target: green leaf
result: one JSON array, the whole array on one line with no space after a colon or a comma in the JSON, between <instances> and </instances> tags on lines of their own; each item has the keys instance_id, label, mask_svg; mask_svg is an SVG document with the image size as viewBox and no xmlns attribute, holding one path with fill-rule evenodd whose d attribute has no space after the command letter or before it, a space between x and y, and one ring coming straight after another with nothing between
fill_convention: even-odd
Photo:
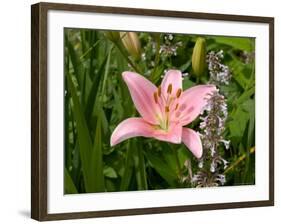
<instances>
[{"instance_id":1,"label":"green leaf","mask_svg":"<svg viewBox=\"0 0 281 224\"><path fill-rule=\"evenodd\" d=\"M161 177L168 182L170 186L177 186L177 176L170 168L165 161L151 151L146 151L146 157L151 164L154 169L158 172Z\"/></svg>"},{"instance_id":2,"label":"green leaf","mask_svg":"<svg viewBox=\"0 0 281 224\"><path fill-rule=\"evenodd\" d=\"M73 44L69 41L67 37L65 39L67 48L68 50L71 61L72 67L73 65L74 72L76 76L79 86L83 87L83 78L82 65L78 56L74 48Z\"/></svg>"},{"instance_id":3,"label":"green leaf","mask_svg":"<svg viewBox=\"0 0 281 224\"><path fill-rule=\"evenodd\" d=\"M93 188L93 192L103 192L105 189L103 171L103 167L102 148L102 142L101 123L100 119L98 116L97 122L94 140L93 145L93 151L92 156L91 163L93 166L93 167L90 171L92 174L92 178L94 181Z\"/></svg>"},{"instance_id":4,"label":"green leaf","mask_svg":"<svg viewBox=\"0 0 281 224\"><path fill-rule=\"evenodd\" d=\"M183 71L187 71L187 70L191 65L191 59L189 60L187 60L187 62L180 66L180 70Z\"/></svg>"},{"instance_id":5,"label":"green leaf","mask_svg":"<svg viewBox=\"0 0 281 224\"><path fill-rule=\"evenodd\" d=\"M234 37L230 38L230 37L219 36L214 38L217 43L222 44L228 45L236 49L238 49L248 51L252 51L254 47L253 40L249 38L238 37Z\"/></svg>"},{"instance_id":6,"label":"green leaf","mask_svg":"<svg viewBox=\"0 0 281 224\"><path fill-rule=\"evenodd\" d=\"M71 78L68 72L67 75L67 79L69 91L71 93L73 104L73 110L74 118L76 122L76 124L80 154L82 166L82 168L84 176L85 187L87 192L91 192L94 188L94 180L93 182L90 166L91 168L91 162L89 159L91 158L91 154L92 144L89 132L85 118L83 112L83 108L82 108L77 95L77 91Z\"/></svg>"},{"instance_id":7,"label":"green leaf","mask_svg":"<svg viewBox=\"0 0 281 224\"><path fill-rule=\"evenodd\" d=\"M253 94L254 96L255 91L255 87L253 87L249 89L244 92L240 96L235 102L238 106L239 105L250 98Z\"/></svg>"},{"instance_id":8,"label":"green leaf","mask_svg":"<svg viewBox=\"0 0 281 224\"><path fill-rule=\"evenodd\" d=\"M109 166L105 166L103 172L104 176L105 176L109 178L117 178L118 176L116 172L113 168Z\"/></svg>"},{"instance_id":9,"label":"green leaf","mask_svg":"<svg viewBox=\"0 0 281 224\"><path fill-rule=\"evenodd\" d=\"M98 40L97 37L97 31L90 30L89 41L89 45L93 47L90 48L90 58L89 73L89 77L93 80L94 71L95 67L94 64L94 60L97 56L99 44L101 40Z\"/></svg>"},{"instance_id":10,"label":"green leaf","mask_svg":"<svg viewBox=\"0 0 281 224\"><path fill-rule=\"evenodd\" d=\"M249 119L249 114L240 108L238 108L235 113L235 114L231 116L232 120L228 122L230 133L230 137L233 138L238 143L240 142L242 138L247 125L247 123Z\"/></svg>"},{"instance_id":11,"label":"green leaf","mask_svg":"<svg viewBox=\"0 0 281 224\"><path fill-rule=\"evenodd\" d=\"M90 89L86 105L85 112L85 116L87 120L89 120L91 115L92 115L93 109L96 101L97 95L99 89L99 85L101 81L102 78L101 78L104 71L104 68L106 64L107 60L107 56L106 56L103 61L102 64L99 69L96 75L94 75L91 88Z\"/></svg>"},{"instance_id":12,"label":"green leaf","mask_svg":"<svg viewBox=\"0 0 281 224\"><path fill-rule=\"evenodd\" d=\"M185 90L196 85L196 83L195 83L188 78L186 78L188 77L184 78L183 83L183 90Z\"/></svg>"},{"instance_id":13,"label":"green leaf","mask_svg":"<svg viewBox=\"0 0 281 224\"><path fill-rule=\"evenodd\" d=\"M107 58L105 69L103 77L103 80L101 92L101 96L103 96L105 92L105 88L108 75L109 71L111 56L111 52L113 48L113 45L111 45L108 53L106 58Z\"/></svg>"},{"instance_id":14,"label":"green leaf","mask_svg":"<svg viewBox=\"0 0 281 224\"><path fill-rule=\"evenodd\" d=\"M255 144L254 142L255 138L255 101L253 99L249 99L242 104L242 108L249 113L249 122L247 138L247 148L249 148Z\"/></svg>"},{"instance_id":15,"label":"green leaf","mask_svg":"<svg viewBox=\"0 0 281 224\"><path fill-rule=\"evenodd\" d=\"M70 175L67 169L65 167L64 172L64 184L65 194L76 194L78 193L76 188Z\"/></svg>"},{"instance_id":16,"label":"green leaf","mask_svg":"<svg viewBox=\"0 0 281 224\"><path fill-rule=\"evenodd\" d=\"M158 83L161 78L162 73L163 75L164 70L164 66L162 65L158 65L158 66L154 68L153 72L149 78L150 78L150 80L154 83Z\"/></svg>"},{"instance_id":17,"label":"green leaf","mask_svg":"<svg viewBox=\"0 0 281 224\"><path fill-rule=\"evenodd\" d=\"M182 166L181 168L183 168L185 161L193 157L193 156L190 150L188 150L188 149L184 144L184 146L179 148L177 151L178 156L179 160L179 161Z\"/></svg>"},{"instance_id":18,"label":"green leaf","mask_svg":"<svg viewBox=\"0 0 281 224\"><path fill-rule=\"evenodd\" d=\"M65 103L64 120L64 132L65 130L64 139L64 147L65 167L70 167L71 165L71 158L70 141L72 133L72 131L70 128L70 112L69 110L70 106L69 101L70 103L70 97L68 93L66 94L65 95L64 101ZM65 67L67 69L68 67L68 63ZM66 75L65 78L65 83L67 83L66 80Z\"/></svg>"},{"instance_id":19,"label":"green leaf","mask_svg":"<svg viewBox=\"0 0 281 224\"><path fill-rule=\"evenodd\" d=\"M179 172L179 168L177 164L177 160L175 156L176 154L172 151L177 149L171 149L170 147L169 151L164 150L164 147L163 149L163 158L165 159L166 163L169 167L169 169L173 171L174 173L178 173Z\"/></svg>"},{"instance_id":20,"label":"green leaf","mask_svg":"<svg viewBox=\"0 0 281 224\"><path fill-rule=\"evenodd\" d=\"M254 69L255 69L253 64L247 64L243 63L235 58L235 56L234 55L232 61L228 64L230 67L232 71L232 78L245 90L246 90L254 86L255 82L254 77Z\"/></svg>"},{"instance_id":21,"label":"green leaf","mask_svg":"<svg viewBox=\"0 0 281 224\"><path fill-rule=\"evenodd\" d=\"M138 186L138 190L147 190L148 186L147 187L146 175L144 159L142 148L139 146L142 146L143 145L135 142L138 140L134 139L133 142L133 146L135 150L134 157L135 164L136 176Z\"/></svg>"},{"instance_id":22,"label":"green leaf","mask_svg":"<svg viewBox=\"0 0 281 224\"><path fill-rule=\"evenodd\" d=\"M126 156L126 160L124 173L121 181L120 188L121 191L124 191L128 190L131 179L134 166L134 158L133 160L134 149L135 148L131 147L131 141L133 140L128 140L128 141L126 145L127 151Z\"/></svg>"},{"instance_id":23,"label":"green leaf","mask_svg":"<svg viewBox=\"0 0 281 224\"><path fill-rule=\"evenodd\" d=\"M161 142L160 144L162 151L163 158L164 158L166 163L169 167L174 173L179 173L180 171L178 166L177 155L177 150L174 146L172 149L171 145L168 144L164 142Z\"/></svg>"}]
</instances>

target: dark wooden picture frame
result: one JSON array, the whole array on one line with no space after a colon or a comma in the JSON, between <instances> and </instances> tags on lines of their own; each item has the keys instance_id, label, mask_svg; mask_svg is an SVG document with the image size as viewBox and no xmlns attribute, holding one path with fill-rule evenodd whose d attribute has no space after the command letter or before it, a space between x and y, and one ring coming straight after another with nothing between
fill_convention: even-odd
<instances>
[{"instance_id":1,"label":"dark wooden picture frame","mask_svg":"<svg viewBox=\"0 0 281 224\"><path fill-rule=\"evenodd\" d=\"M177 212L220 209L265 206L274 206L274 18L268 17L245 16L202 13L154 10L130 8L121 8L97 6L48 3L39 3L31 6L31 29L32 27L31 38L32 42L31 47L31 57L32 61L31 68L31 85L32 89L31 94L31 132L32 136L31 155L32 159L31 170L31 197L31 218L41 221L50 220L69 219L132 215ZM47 156L48 152L47 139L47 126L48 122L47 115L48 104L47 95L47 68L47 14L49 10L60 10L78 12L87 12L110 13L149 16L204 19L209 20L215 20L249 22L269 24L269 75L270 104L269 111L269 193L269 200L211 204L179 206L130 209L123 210L93 211L72 213L48 214L47 177Z\"/></svg>"}]
</instances>

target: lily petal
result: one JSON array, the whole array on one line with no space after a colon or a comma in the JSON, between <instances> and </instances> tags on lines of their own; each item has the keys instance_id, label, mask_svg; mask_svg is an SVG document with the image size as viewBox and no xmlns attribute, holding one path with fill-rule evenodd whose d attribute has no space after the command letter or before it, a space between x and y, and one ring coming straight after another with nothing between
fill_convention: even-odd
<instances>
[{"instance_id":1,"label":"lily petal","mask_svg":"<svg viewBox=\"0 0 281 224\"><path fill-rule=\"evenodd\" d=\"M159 140L173 143L177 144L181 143L182 139L182 126L178 123L170 123L169 130L167 131L160 129L155 129L152 136L153 137Z\"/></svg>"},{"instance_id":2,"label":"lily petal","mask_svg":"<svg viewBox=\"0 0 281 224\"><path fill-rule=\"evenodd\" d=\"M198 133L191 129L187 128L183 128L182 133L182 140L183 142L189 149L193 154L195 157L199 158L201 157L203 152L202 143Z\"/></svg>"},{"instance_id":3,"label":"lily petal","mask_svg":"<svg viewBox=\"0 0 281 224\"><path fill-rule=\"evenodd\" d=\"M179 119L182 125L184 126L188 124L198 117L197 116L201 113L202 109L206 106L208 98L210 98L211 94L217 89L214 85L198 85L193 87L192 87L183 92L180 98L180 109L179 107L180 114Z\"/></svg>"},{"instance_id":4,"label":"lily petal","mask_svg":"<svg viewBox=\"0 0 281 224\"><path fill-rule=\"evenodd\" d=\"M175 95L178 90L178 89L182 89L182 75L181 71L177 70L170 70L168 71L167 71L163 79L161 84L161 88L163 92L165 97L167 96L167 91L170 84L172 87L171 94L174 95Z\"/></svg>"},{"instance_id":5,"label":"lily petal","mask_svg":"<svg viewBox=\"0 0 281 224\"><path fill-rule=\"evenodd\" d=\"M111 136L110 142L111 146L113 146L123 141L133 137L139 137L137 136L148 137L152 137L159 140L164 141L175 143L180 143L181 141L182 131L182 127L178 124L171 125L170 129L167 132L160 129L157 129L155 126L148 123L142 118L128 118L120 123L113 132Z\"/></svg>"},{"instance_id":6,"label":"lily petal","mask_svg":"<svg viewBox=\"0 0 281 224\"><path fill-rule=\"evenodd\" d=\"M155 102L153 96L153 94L157 91L157 87L151 82L142 76L136 73L132 72L124 72L123 71L122 76L128 87L133 101L136 108L140 114L143 118L143 119L152 124L158 124L156 117L157 112L159 112L159 107Z\"/></svg>"},{"instance_id":7,"label":"lily petal","mask_svg":"<svg viewBox=\"0 0 281 224\"><path fill-rule=\"evenodd\" d=\"M129 118L123 121L116 127L111 136L110 142L111 146L113 146L127 139L134 137L140 136L147 137L151 137L153 133L153 126L148 123L142 118Z\"/></svg>"}]
</instances>

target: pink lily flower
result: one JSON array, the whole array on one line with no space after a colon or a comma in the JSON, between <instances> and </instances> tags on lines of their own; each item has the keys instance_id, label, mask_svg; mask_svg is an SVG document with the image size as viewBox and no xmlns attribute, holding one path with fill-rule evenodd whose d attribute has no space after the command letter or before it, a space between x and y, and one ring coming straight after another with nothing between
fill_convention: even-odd
<instances>
[{"instance_id":1,"label":"pink lily flower","mask_svg":"<svg viewBox=\"0 0 281 224\"><path fill-rule=\"evenodd\" d=\"M135 106L141 117L137 117L129 118L123 121L116 127L111 136L110 144L113 146L127 139L138 136L149 137L177 144L184 143L194 155L195 157L200 158L202 155L202 144L198 133L191 129L184 127L193 121L201 112L211 94L217 88L213 85L197 85L182 92L182 75L180 71L176 70L169 70L165 75L160 86L158 88L151 82L141 75L133 72L123 72L122 76L128 87Z\"/></svg>"}]
</instances>

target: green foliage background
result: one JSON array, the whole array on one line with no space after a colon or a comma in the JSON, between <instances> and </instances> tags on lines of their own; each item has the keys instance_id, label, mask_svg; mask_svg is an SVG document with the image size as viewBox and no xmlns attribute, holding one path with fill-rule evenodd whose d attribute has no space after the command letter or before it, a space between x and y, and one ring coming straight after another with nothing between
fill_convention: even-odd
<instances>
[{"instance_id":1,"label":"green foliage background","mask_svg":"<svg viewBox=\"0 0 281 224\"><path fill-rule=\"evenodd\" d=\"M110 147L110 137L113 130L120 122L129 117L138 116L131 99L127 87L121 77L122 71L133 70L128 64L128 59L136 65L139 72L157 85L159 85L165 69L175 68L190 74L183 82L183 89L208 81L208 72L198 79L193 73L191 66L191 57L197 35L174 35L173 43L181 41L182 45L178 47L176 56L164 56L158 53L161 46L164 42L163 34L138 33L146 60L134 60L125 50L119 48L105 36L103 31L79 29L65 29L64 35L65 67L65 115L65 139L64 184L66 193L105 192L192 187L191 183L181 182L182 178L187 175L188 171L184 165L185 161L190 161L193 174L198 170L197 161L183 144L177 145L139 137L127 140L114 147ZM226 185L255 184L255 178L255 66L254 57L246 63L244 54L254 55L255 43L254 38L245 38L214 36L204 36L207 43L207 51L216 51L223 50L225 56L223 62L231 68L232 78L229 85L219 86L220 90L227 98L229 116L226 125L225 138L231 141L229 150L221 149L221 154L229 163L229 167L224 171L226 176ZM190 125L193 129L198 130L199 118ZM154 44L156 50L152 49Z\"/></svg>"}]
</instances>

